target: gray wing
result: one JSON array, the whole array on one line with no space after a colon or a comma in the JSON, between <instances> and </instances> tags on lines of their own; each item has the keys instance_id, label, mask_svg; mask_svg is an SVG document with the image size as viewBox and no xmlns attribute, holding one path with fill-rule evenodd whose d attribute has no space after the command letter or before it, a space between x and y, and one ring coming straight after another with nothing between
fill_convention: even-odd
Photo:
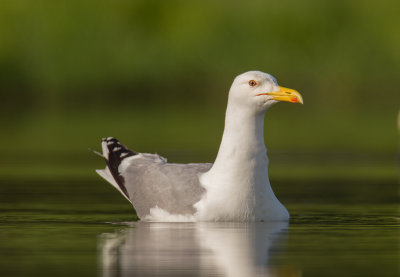
<instances>
[{"instance_id":1,"label":"gray wing","mask_svg":"<svg viewBox=\"0 0 400 277\"><path fill-rule=\"evenodd\" d=\"M149 154L138 154L138 155L128 158L121 165L119 169L121 175L125 180L125 186L129 194L129 198L134 206L139 217L143 218L150 213L150 209L157 206L171 214L193 215L195 211L193 204L199 201L205 190L200 184L199 179L199 174L208 171L213 164L207 163L177 164L171 163L167 163L165 159L157 155Z\"/></svg>"}]
</instances>

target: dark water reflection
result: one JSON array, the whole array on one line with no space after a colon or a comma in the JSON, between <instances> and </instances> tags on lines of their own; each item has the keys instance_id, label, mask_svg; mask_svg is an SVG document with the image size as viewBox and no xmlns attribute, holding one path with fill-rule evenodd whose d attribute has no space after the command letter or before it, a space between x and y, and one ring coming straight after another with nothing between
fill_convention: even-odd
<instances>
[{"instance_id":1,"label":"dark water reflection","mask_svg":"<svg viewBox=\"0 0 400 277\"><path fill-rule=\"evenodd\" d=\"M272 247L276 251L283 251L285 238L287 234L288 223L284 222L264 223L153 223L139 222L132 223L131 227L112 233L104 233L99 240L99 256L103 276L250 276L274 276L274 266L270 265L270 254Z\"/></svg>"}]
</instances>

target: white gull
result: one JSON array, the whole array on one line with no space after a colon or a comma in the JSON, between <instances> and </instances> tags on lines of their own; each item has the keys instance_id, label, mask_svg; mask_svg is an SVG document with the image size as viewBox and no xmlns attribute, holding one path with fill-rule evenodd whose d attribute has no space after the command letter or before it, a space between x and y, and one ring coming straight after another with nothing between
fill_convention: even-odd
<instances>
[{"instance_id":1,"label":"white gull","mask_svg":"<svg viewBox=\"0 0 400 277\"><path fill-rule=\"evenodd\" d=\"M202 163L182 164L168 163L166 159L156 154L139 153L128 149L116 139L111 137L103 139L101 156L105 158L107 167L96 172L119 190L126 199L132 203L138 215L142 220L157 221L283 221L289 219L289 213L276 197L271 187L268 176L268 163L267 150L264 143L264 119L266 111L274 104L280 101L286 101L294 103L303 103L301 95L294 90L278 86L276 79L271 75L258 71L249 71L236 77L230 89L227 106L224 131L217 157L214 164Z\"/></svg>"}]
</instances>

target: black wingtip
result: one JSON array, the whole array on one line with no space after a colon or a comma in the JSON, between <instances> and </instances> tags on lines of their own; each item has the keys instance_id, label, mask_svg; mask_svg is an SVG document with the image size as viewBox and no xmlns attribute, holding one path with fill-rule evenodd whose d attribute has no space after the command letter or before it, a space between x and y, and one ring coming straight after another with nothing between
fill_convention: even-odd
<instances>
[{"instance_id":1,"label":"black wingtip","mask_svg":"<svg viewBox=\"0 0 400 277\"><path fill-rule=\"evenodd\" d=\"M102 139L103 143L106 143L107 148L109 152L109 157L112 156L115 160L120 162L124 159L131 156L137 155L138 153L129 149L124 145L120 143L120 141L113 137L107 137L109 138L104 138Z\"/></svg>"},{"instance_id":2,"label":"black wingtip","mask_svg":"<svg viewBox=\"0 0 400 277\"><path fill-rule=\"evenodd\" d=\"M120 174L119 169L118 171L119 166L123 160L127 158L138 154L137 152L130 150L125 146L119 142L116 138L112 137L104 138L103 137L102 141L108 149L108 157L106 157L106 162L109 169L113 177L121 190L127 197L129 200L129 194L125 186L125 182L124 178Z\"/></svg>"}]
</instances>

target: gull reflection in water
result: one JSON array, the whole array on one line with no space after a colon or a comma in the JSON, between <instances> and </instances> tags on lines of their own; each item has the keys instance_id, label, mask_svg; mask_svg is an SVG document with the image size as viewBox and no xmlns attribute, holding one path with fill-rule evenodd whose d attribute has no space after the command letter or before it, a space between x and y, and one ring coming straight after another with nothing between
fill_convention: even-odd
<instances>
[{"instance_id":1,"label":"gull reflection in water","mask_svg":"<svg viewBox=\"0 0 400 277\"><path fill-rule=\"evenodd\" d=\"M258 276L282 276L276 269L269 265L272 247L275 253L281 253L288 223L284 222L262 223L161 223L135 222L126 228L113 233L106 233L101 235L99 241L99 255L100 269L103 277L114 276Z\"/></svg>"}]
</instances>

